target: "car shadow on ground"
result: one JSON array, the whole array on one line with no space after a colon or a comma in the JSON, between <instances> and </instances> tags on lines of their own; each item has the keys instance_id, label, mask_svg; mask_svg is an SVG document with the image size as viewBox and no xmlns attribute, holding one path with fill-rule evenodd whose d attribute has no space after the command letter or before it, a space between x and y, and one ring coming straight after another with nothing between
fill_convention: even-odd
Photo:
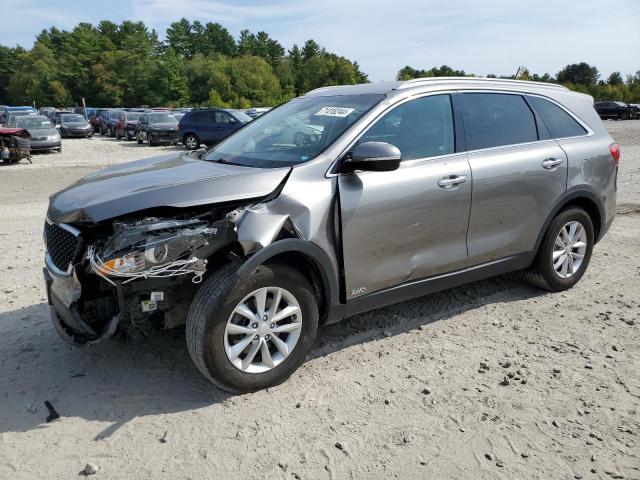
<instances>
[{"instance_id":1,"label":"car shadow on ground","mask_svg":"<svg viewBox=\"0 0 640 480\"><path fill-rule=\"evenodd\" d=\"M172 413L202 408L225 400L233 396L209 384L194 367L189 357L184 339L184 328L153 333L145 343L133 344L110 341L82 348L72 347L61 341L50 325L48 304L41 303L0 314L0 320L7 347L0 359L0 432L22 432L47 427L45 401L49 401L61 416L111 423L96 435L97 440L110 436L129 421L137 417ZM524 283L516 273L470 284L356 316L340 323L323 327L319 332L316 344L308 360L329 355L339 350L409 331L439 321L443 321L490 303L517 301L543 293Z\"/></svg>"}]
</instances>

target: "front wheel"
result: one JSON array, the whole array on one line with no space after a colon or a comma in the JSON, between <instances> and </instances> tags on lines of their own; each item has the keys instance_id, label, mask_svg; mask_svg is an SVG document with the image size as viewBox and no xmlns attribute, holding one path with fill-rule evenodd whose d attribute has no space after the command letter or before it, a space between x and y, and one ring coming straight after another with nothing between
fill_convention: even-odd
<instances>
[{"instance_id":1,"label":"front wheel","mask_svg":"<svg viewBox=\"0 0 640 480\"><path fill-rule=\"evenodd\" d=\"M562 291L573 287L582 277L589 263L594 243L594 228L591 218L586 211L580 208L569 208L559 213L550 224L531 268L525 272L525 278L535 286L551 291Z\"/></svg>"},{"instance_id":2,"label":"front wheel","mask_svg":"<svg viewBox=\"0 0 640 480\"><path fill-rule=\"evenodd\" d=\"M296 270L282 265L261 266L254 274L245 279L237 279L234 265L227 265L207 279L196 294L188 313L186 331L187 346L193 362L202 374L222 389L233 392L251 392L274 386L286 380L303 362L313 345L318 325L318 307L313 288L302 274Z\"/></svg>"}]
</instances>

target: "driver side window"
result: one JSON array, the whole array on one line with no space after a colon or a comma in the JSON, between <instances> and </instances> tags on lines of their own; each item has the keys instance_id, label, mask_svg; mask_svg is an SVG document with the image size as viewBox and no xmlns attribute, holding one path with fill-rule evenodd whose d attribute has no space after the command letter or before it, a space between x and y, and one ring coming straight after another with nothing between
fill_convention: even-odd
<instances>
[{"instance_id":1,"label":"driver side window","mask_svg":"<svg viewBox=\"0 0 640 480\"><path fill-rule=\"evenodd\" d=\"M381 118L359 139L358 144L371 141L385 142L400 148L403 160L415 160L454 153L454 129L451 99L449 95L432 95L409 101L393 109Z\"/></svg>"}]
</instances>

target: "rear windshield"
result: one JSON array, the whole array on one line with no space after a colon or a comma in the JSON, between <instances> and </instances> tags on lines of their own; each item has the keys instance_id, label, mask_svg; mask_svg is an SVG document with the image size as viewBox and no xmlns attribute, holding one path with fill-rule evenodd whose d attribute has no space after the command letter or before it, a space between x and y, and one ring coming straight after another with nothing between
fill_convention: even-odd
<instances>
[{"instance_id":1,"label":"rear windshield","mask_svg":"<svg viewBox=\"0 0 640 480\"><path fill-rule=\"evenodd\" d=\"M16 127L21 128L32 130L39 129L52 129L53 127L50 121L45 117L27 116L23 116L25 117L17 119L16 123Z\"/></svg>"},{"instance_id":2,"label":"rear windshield","mask_svg":"<svg viewBox=\"0 0 640 480\"><path fill-rule=\"evenodd\" d=\"M206 155L205 160L236 164L261 168L274 168L299 164L314 159L368 111L386 97L378 94L362 94L356 95L314 96L297 98L248 123L236 133L215 147Z\"/></svg>"},{"instance_id":3,"label":"rear windshield","mask_svg":"<svg viewBox=\"0 0 640 480\"><path fill-rule=\"evenodd\" d=\"M137 121L141 115L142 114L138 112L134 112L132 113L127 113L126 115L126 119L129 120Z\"/></svg>"}]
</instances>

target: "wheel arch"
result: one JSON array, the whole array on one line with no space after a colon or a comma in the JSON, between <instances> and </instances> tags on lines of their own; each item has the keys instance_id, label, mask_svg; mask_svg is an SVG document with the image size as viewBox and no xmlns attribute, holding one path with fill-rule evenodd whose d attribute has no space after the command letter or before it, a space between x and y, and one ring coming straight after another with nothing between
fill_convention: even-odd
<instances>
[{"instance_id":1,"label":"wheel arch","mask_svg":"<svg viewBox=\"0 0 640 480\"><path fill-rule=\"evenodd\" d=\"M604 205L601 199L591 190L581 187L568 190L556 203L547 218L540 232L536 242L534 252L537 252L545 235L550 223L557 215L561 211L573 206L581 207L588 213L593 223L595 244L599 241L604 230L603 222L606 217Z\"/></svg>"},{"instance_id":2,"label":"wheel arch","mask_svg":"<svg viewBox=\"0 0 640 480\"><path fill-rule=\"evenodd\" d=\"M298 269L312 284L316 293L320 315L320 323L332 323L342 319L343 306L339 301L339 290L337 277L330 259L322 249L309 241L293 238L289 238L276 241L254 254L238 268L236 275L240 278L247 278L261 265L272 263L281 263Z\"/></svg>"}]
</instances>

